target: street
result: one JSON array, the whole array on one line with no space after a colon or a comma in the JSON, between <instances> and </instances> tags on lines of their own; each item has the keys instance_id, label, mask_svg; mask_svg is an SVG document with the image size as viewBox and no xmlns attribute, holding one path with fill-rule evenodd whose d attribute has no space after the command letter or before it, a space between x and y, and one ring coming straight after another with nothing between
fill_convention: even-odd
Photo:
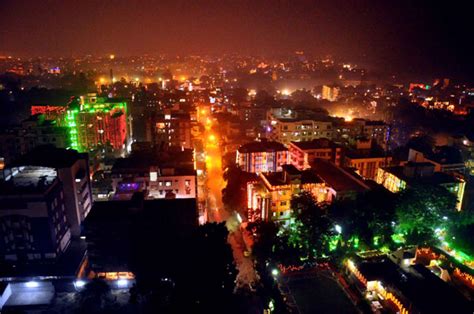
<instances>
[{"instance_id":1,"label":"street","mask_svg":"<svg viewBox=\"0 0 474 314\"><path fill-rule=\"evenodd\" d=\"M225 182L223 178L222 159L222 155L219 140L221 137L217 130L218 122L211 119L211 115L208 109L199 109L200 115L199 121L204 125L203 142L205 156L206 172L206 191L208 222L221 222L226 221L226 226L229 231L228 241L232 248L234 258L238 272L237 279L237 288L248 287L251 289L253 284L256 280L256 276L253 263L251 258L244 256L244 252L246 248L241 229L241 224L236 213L232 213L225 209L222 200L222 190L225 186Z\"/></svg>"}]
</instances>

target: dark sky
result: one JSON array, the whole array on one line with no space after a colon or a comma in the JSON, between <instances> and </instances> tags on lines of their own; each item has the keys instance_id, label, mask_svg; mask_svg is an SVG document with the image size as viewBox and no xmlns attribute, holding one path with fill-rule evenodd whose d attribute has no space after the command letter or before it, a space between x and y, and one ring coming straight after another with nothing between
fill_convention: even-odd
<instances>
[{"instance_id":1,"label":"dark sky","mask_svg":"<svg viewBox=\"0 0 474 314\"><path fill-rule=\"evenodd\" d=\"M320 55L330 54L359 61L366 61L388 69L397 69L415 73L456 74L469 76L474 69L472 58L474 51L470 45L474 29L468 8L463 6L461 1L446 1L443 5L433 1L377 0L287 1L226 1L171 1L121 0L99 1L77 0L47 1L0 0L0 53L5 53L34 56L41 55L70 55L115 53L119 55L135 55L145 53L217 53L234 51L252 54L276 54L302 50Z\"/></svg>"}]
</instances>

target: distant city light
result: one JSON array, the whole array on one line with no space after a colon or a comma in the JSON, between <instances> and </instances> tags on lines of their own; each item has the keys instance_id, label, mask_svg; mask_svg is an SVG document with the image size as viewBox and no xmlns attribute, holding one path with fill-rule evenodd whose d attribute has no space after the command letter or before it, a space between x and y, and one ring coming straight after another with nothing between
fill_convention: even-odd
<instances>
[{"instance_id":1,"label":"distant city light","mask_svg":"<svg viewBox=\"0 0 474 314\"><path fill-rule=\"evenodd\" d=\"M271 273L273 276L277 276L279 273L278 269L274 268L276 269L272 269Z\"/></svg>"},{"instance_id":2,"label":"distant city light","mask_svg":"<svg viewBox=\"0 0 474 314\"><path fill-rule=\"evenodd\" d=\"M290 96L291 94L290 90L288 89L283 89L281 92L282 95L286 96Z\"/></svg>"},{"instance_id":3,"label":"distant city light","mask_svg":"<svg viewBox=\"0 0 474 314\"><path fill-rule=\"evenodd\" d=\"M114 54L110 54L109 58L111 59L109 60L114 60L115 59L115 55Z\"/></svg>"}]
</instances>

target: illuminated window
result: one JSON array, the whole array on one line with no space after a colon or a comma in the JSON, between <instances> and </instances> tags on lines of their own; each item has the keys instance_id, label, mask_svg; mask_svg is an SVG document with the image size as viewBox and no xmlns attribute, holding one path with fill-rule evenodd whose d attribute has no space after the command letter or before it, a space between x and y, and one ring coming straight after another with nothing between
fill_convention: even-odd
<instances>
[{"instance_id":1,"label":"illuminated window","mask_svg":"<svg viewBox=\"0 0 474 314\"><path fill-rule=\"evenodd\" d=\"M167 181L169 180L165 181L165 186L168 187L172 185L172 181Z\"/></svg>"}]
</instances>

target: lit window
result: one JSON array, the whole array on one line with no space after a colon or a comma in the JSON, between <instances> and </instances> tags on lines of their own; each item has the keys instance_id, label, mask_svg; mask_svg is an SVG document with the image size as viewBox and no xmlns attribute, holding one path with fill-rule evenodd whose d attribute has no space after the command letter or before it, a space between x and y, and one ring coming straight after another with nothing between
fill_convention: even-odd
<instances>
[{"instance_id":1,"label":"lit window","mask_svg":"<svg viewBox=\"0 0 474 314\"><path fill-rule=\"evenodd\" d=\"M170 186L172 185L172 181L165 181L165 186L169 187Z\"/></svg>"}]
</instances>

